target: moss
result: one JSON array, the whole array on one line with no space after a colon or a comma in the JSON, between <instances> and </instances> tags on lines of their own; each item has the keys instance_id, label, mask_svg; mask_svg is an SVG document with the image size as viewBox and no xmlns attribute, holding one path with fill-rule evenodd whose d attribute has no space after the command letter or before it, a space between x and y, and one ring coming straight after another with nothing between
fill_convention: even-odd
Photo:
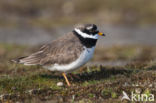
<instances>
[{"instance_id":1,"label":"moss","mask_svg":"<svg viewBox=\"0 0 156 103\"><path fill-rule=\"evenodd\" d=\"M89 93L88 96L89 98L93 98L95 95L91 93Z\"/></svg>"},{"instance_id":2,"label":"moss","mask_svg":"<svg viewBox=\"0 0 156 103\"><path fill-rule=\"evenodd\" d=\"M111 95L112 98L117 98L117 93L116 92L112 92Z\"/></svg>"},{"instance_id":3,"label":"moss","mask_svg":"<svg viewBox=\"0 0 156 103\"><path fill-rule=\"evenodd\" d=\"M4 90L3 91L11 93L15 92L19 92L24 93L26 90L38 88L42 89L43 88L51 88L55 90L58 89L59 89L61 88L56 85L57 81L58 80L53 80L45 78L42 77L37 74L35 75L24 76L16 77L5 77L0 79L0 88Z\"/></svg>"},{"instance_id":4,"label":"moss","mask_svg":"<svg viewBox=\"0 0 156 103\"><path fill-rule=\"evenodd\" d=\"M81 99L83 100L79 100L78 103L93 103L91 100L87 99Z\"/></svg>"},{"instance_id":5,"label":"moss","mask_svg":"<svg viewBox=\"0 0 156 103\"><path fill-rule=\"evenodd\" d=\"M105 98L110 98L111 96L111 94L112 90L110 89L104 89L101 91L101 95Z\"/></svg>"}]
</instances>

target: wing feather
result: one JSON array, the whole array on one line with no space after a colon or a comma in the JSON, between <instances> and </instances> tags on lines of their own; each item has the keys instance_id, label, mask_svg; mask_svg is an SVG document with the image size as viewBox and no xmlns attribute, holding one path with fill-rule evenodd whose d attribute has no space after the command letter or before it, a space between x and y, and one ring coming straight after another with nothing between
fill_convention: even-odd
<instances>
[{"instance_id":1,"label":"wing feather","mask_svg":"<svg viewBox=\"0 0 156 103\"><path fill-rule=\"evenodd\" d=\"M21 63L25 65L51 65L56 63L59 64L66 64L70 63L75 60L76 60L76 58L80 55L82 50L83 50L83 47L81 43L80 43L78 38L74 35L70 33L69 35L66 35L61 38L56 40L51 43L44 45L40 48L38 52L34 53L29 56L22 58L18 58L16 61L16 62Z\"/></svg>"}]
</instances>

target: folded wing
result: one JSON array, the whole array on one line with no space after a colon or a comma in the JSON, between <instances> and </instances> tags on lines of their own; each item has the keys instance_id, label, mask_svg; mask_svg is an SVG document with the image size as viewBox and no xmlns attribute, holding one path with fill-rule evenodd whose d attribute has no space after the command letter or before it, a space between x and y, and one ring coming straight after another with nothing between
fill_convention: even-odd
<instances>
[{"instance_id":1,"label":"folded wing","mask_svg":"<svg viewBox=\"0 0 156 103\"><path fill-rule=\"evenodd\" d=\"M82 45L79 41L79 39L74 37L74 35L67 35L59 39L54 41L51 43L45 45L40 48L40 50L35 53L34 53L29 56L25 57L23 57L13 60L14 61L18 63L21 63L25 65L52 65L56 63L59 64L66 64L70 63L78 58L78 57L81 53L81 52L83 49Z\"/></svg>"}]
</instances>

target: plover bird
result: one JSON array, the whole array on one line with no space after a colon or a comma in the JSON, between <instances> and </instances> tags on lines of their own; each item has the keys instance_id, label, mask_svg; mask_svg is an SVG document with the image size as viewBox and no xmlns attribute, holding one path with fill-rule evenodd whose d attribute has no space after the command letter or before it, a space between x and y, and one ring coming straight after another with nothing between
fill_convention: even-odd
<instances>
[{"instance_id":1,"label":"plover bird","mask_svg":"<svg viewBox=\"0 0 156 103\"><path fill-rule=\"evenodd\" d=\"M66 82L69 87L70 85L70 84L66 76L66 74L75 70L79 68L85 64L92 58L94 51L99 35L104 36L105 36L104 34L100 32L95 24L80 24L82 25L77 25L73 31L55 40L50 43L44 45L36 52L28 56L19 58L12 61L26 65L40 65L47 69L51 71L57 71L62 72L63 77L64 77Z\"/></svg>"}]
</instances>

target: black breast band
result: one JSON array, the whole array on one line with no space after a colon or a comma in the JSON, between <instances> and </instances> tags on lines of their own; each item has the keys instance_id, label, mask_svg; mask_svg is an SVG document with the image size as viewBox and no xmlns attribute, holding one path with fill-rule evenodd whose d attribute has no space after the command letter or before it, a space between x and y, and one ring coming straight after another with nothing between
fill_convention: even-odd
<instances>
[{"instance_id":1,"label":"black breast band","mask_svg":"<svg viewBox=\"0 0 156 103\"><path fill-rule=\"evenodd\" d=\"M80 35L74 30L73 33L78 37L81 42L85 47L90 48L96 45L97 39L88 38L84 38Z\"/></svg>"}]
</instances>

